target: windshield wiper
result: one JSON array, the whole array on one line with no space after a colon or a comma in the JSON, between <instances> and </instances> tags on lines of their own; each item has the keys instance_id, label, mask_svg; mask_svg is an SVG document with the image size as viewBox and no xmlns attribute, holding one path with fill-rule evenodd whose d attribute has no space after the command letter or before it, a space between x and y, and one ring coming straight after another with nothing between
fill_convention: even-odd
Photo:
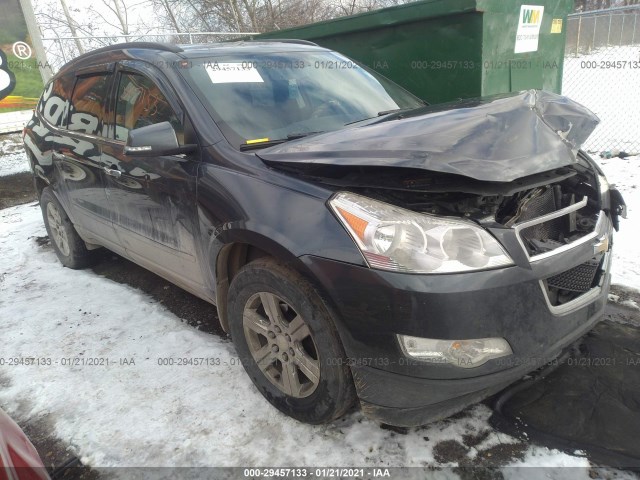
<instances>
[{"instance_id":1,"label":"windshield wiper","mask_svg":"<svg viewBox=\"0 0 640 480\"><path fill-rule=\"evenodd\" d=\"M256 149L260 149L280 144L285 142L289 140L285 138L286 139L281 139L267 140L259 142L251 143L244 143L239 146L240 151L244 151Z\"/></svg>"},{"instance_id":2,"label":"windshield wiper","mask_svg":"<svg viewBox=\"0 0 640 480\"><path fill-rule=\"evenodd\" d=\"M322 131L315 131L313 132L296 132L287 134L286 138L268 140L257 142L248 143L244 143L240 145L240 151L245 151L249 150L265 148L297 139L306 137L310 135L316 134L323 133Z\"/></svg>"},{"instance_id":3,"label":"windshield wiper","mask_svg":"<svg viewBox=\"0 0 640 480\"><path fill-rule=\"evenodd\" d=\"M388 115L394 113L405 111L413 110L414 108L410 107L408 108L401 108L382 111L377 113L377 115L373 117L370 117L357 120L351 122L345 123L345 126L373 119L379 117Z\"/></svg>"},{"instance_id":4,"label":"windshield wiper","mask_svg":"<svg viewBox=\"0 0 640 480\"><path fill-rule=\"evenodd\" d=\"M322 131L315 131L311 132L299 132L289 133L287 136L287 140L292 140L305 137L316 134L325 133Z\"/></svg>"},{"instance_id":5,"label":"windshield wiper","mask_svg":"<svg viewBox=\"0 0 640 480\"><path fill-rule=\"evenodd\" d=\"M377 113L377 115L378 117L394 113L411 110L413 108L396 108L398 109L394 109L382 111Z\"/></svg>"}]
</instances>

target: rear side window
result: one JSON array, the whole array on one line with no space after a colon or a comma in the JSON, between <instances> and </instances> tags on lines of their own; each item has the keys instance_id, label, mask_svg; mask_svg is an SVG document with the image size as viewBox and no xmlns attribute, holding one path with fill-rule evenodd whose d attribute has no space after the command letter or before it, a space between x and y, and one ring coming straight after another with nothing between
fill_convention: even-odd
<instances>
[{"instance_id":1,"label":"rear side window","mask_svg":"<svg viewBox=\"0 0 640 480\"><path fill-rule=\"evenodd\" d=\"M72 131L76 131L92 135L105 136L106 130L105 120L106 116L108 97L108 91L111 75L92 75L94 76L81 77L77 78L71 102L71 114L68 125L68 129Z\"/></svg>"},{"instance_id":2,"label":"rear side window","mask_svg":"<svg viewBox=\"0 0 640 480\"><path fill-rule=\"evenodd\" d=\"M69 106L69 99L73 86L76 77L72 75L67 75L56 78L48 83L40 99L37 109L50 124L57 127L64 127L68 116Z\"/></svg>"},{"instance_id":3,"label":"rear side window","mask_svg":"<svg viewBox=\"0 0 640 480\"><path fill-rule=\"evenodd\" d=\"M167 121L171 123L176 131L179 142L183 145L183 126L165 97L155 83L145 76L131 73L122 73L117 93L116 114L116 125L115 130L116 140L126 141L130 130Z\"/></svg>"}]
</instances>

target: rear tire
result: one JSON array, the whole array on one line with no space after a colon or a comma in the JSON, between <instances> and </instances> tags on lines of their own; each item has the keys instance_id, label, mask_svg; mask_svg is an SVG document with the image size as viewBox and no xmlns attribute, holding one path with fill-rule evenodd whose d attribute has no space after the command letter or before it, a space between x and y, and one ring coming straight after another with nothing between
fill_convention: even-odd
<instances>
[{"instance_id":1,"label":"rear tire","mask_svg":"<svg viewBox=\"0 0 640 480\"><path fill-rule=\"evenodd\" d=\"M81 239L64 209L55 196L49 186L43 189L40 199L40 204L46 229L51 243L58 258L64 266L73 269L80 269L85 268L96 262L96 251L89 251L86 247L85 242Z\"/></svg>"},{"instance_id":2,"label":"rear tire","mask_svg":"<svg viewBox=\"0 0 640 480\"><path fill-rule=\"evenodd\" d=\"M229 289L228 306L230 329L233 340L243 365L256 387L269 402L284 413L302 422L313 424L327 423L343 415L352 405L356 398L354 385L341 343L330 312L313 286L297 272L273 259L261 258L243 267L234 278Z\"/></svg>"}]
</instances>

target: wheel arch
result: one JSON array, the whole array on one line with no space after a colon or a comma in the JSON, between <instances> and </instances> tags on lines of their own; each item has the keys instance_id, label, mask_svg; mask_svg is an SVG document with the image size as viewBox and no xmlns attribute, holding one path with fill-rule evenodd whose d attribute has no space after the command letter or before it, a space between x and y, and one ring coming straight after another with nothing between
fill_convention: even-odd
<instances>
[{"instance_id":1,"label":"wheel arch","mask_svg":"<svg viewBox=\"0 0 640 480\"><path fill-rule=\"evenodd\" d=\"M49 182L36 173L36 165L38 165L37 158L31 149L25 145L25 152L29 162L31 170L33 173L33 180L34 188L38 201L41 197L43 189L49 186Z\"/></svg>"},{"instance_id":2,"label":"wheel arch","mask_svg":"<svg viewBox=\"0 0 640 480\"><path fill-rule=\"evenodd\" d=\"M253 232L244 232L240 235L238 231L236 234L225 239L226 241L218 251L213 264L215 268L215 296L219 319L224 332L229 332L229 322L227 312L227 297L232 280L242 267L259 258L270 257L283 262L306 278L318 289L319 286L304 263L294 254L284 246L266 236Z\"/></svg>"},{"instance_id":3,"label":"wheel arch","mask_svg":"<svg viewBox=\"0 0 640 480\"><path fill-rule=\"evenodd\" d=\"M39 200L41 196L44 189L45 188L49 186L49 184L45 182L42 178L36 175L35 174L33 178L34 186L38 200Z\"/></svg>"}]
</instances>

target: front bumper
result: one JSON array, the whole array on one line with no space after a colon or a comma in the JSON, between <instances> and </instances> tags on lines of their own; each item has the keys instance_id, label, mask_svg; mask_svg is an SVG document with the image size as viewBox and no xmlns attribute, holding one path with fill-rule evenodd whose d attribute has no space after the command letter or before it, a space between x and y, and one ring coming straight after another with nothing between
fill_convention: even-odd
<instances>
[{"instance_id":1,"label":"front bumper","mask_svg":"<svg viewBox=\"0 0 640 480\"><path fill-rule=\"evenodd\" d=\"M562 350L590 330L601 317L605 308L610 280L610 250L604 254L597 283L590 291L559 308L551 305L543 280L569 270L593 258L594 245L585 243L560 254L534 262L518 263L512 267L487 271L440 275L417 275L380 271L312 256L301 257L336 309L337 325L365 414L385 423L404 426L415 426L448 416L494 393L557 357ZM513 355L491 360L477 368L460 368L452 365L428 363L405 357L397 340L397 334L436 339L463 339L501 337L507 340L513 351Z\"/></svg>"}]
</instances>

